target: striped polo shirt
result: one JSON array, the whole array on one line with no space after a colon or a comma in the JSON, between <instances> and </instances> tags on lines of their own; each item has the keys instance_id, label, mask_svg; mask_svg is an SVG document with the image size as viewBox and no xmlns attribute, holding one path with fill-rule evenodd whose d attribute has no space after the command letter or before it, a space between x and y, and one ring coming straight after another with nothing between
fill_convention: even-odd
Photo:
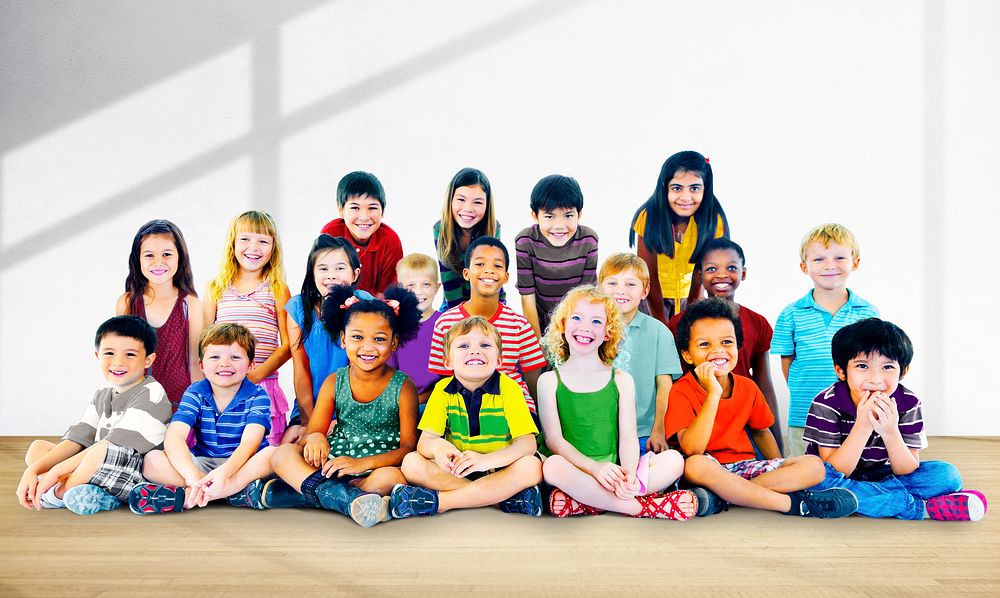
<instances>
[{"instance_id":1,"label":"striped polo shirt","mask_svg":"<svg viewBox=\"0 0 1000 598\"><path fill-rule=\"evenodd\" d=\"M818 447L838 448L845 442L857 419L857 408L852 399L849 387L846 382L839 381L816 396L810 408L802 439L807 443L807 454L819 455ZM908 448L919 450L927 448L928 444L923 424L921 405L919 398L900 384L891 396L895 400L899 417L898 428L904 443ZM850 478L877 481L891 473L888 453L882 437L873 430Z\"/></svg>"},{"instance_id":2,"label":"striped polo shirt","mask_svg":"<svg viewBox=\"0 0 1000 598\"><path fill-rule=\"evenodd\" d=\"M265 431L257 450L268 445L266 434L270 429L270 400L264 388L244 379L235 396L221 413L218 411L210 381L202 380L191 385L185 392L170 423L181 422L190 426L194 431L196 443L191 449L192 456L219 458L229 458L239 445L247 424L258 424L263 426Z\"/></svg>"},{"instance_id":3,"label":"striped polo shirt","mask_svg":"<svg viewBox=\"0 0 1000 598\"><path fill-rule=\"evenodd\" d=\"M842 327L862 319L879 316L878 309L849 289L848 301L833 315L815 303L811 290L802 298L784 308L777 319L771 343L771 353L783 356L794 356L788 375L789 401L788 426L804 427L810 404L814 397L837 380L833 364L831 348L833 335Z\"/></svg>"},{"instance_id":4,"label":"striped polo shirt","mask_svg":"<svg viewBox=\"0 0 1000 598\"><path fill-rule=\"evenodd\" d=\"M508 447L516 438L529 434L538 434L538 430L531 417L520 388L516 382L498 371L478 389L468 390L454 377L439 381L429 398L418 428L441 436L461 451L471 450L481 453L489 453Z\"/></svg>"},{"instance_id":5,"label":"striped polo shirt","mask_svg":"<svg viewBox=\"0 0 1000 598\"><path fill-rule=\"evenodd\" d=\"M576 286L596 282L598 261L598 237L595 231L585 226L579 226L574 234L565 245L558 247L552 245L544 236L537 224L520 231L515 241L515 249L517 273L517 289L521 295L535 295L540 326L543 333L547 326L550 314L565 294Z\"/></svg>"},{"instance_id":6,"label":"striped polo shirt","mask_svg":"<svg viewBox=\"0 0 1000 598\"><path fill-rule=\"evenodd\" d=\"M520 385L530 412L536 413L535 404L521 373L542 368L547 364L540 345L528 321L505 305L500 304L497 310L489 320L498 330L502 341L500 370ZM450 376L453 372L444 366L444 335L454 324L470 316L463 304L442 313L435 323L428 363L428 371L443 376Z\"/></svg>"}]
</instances>

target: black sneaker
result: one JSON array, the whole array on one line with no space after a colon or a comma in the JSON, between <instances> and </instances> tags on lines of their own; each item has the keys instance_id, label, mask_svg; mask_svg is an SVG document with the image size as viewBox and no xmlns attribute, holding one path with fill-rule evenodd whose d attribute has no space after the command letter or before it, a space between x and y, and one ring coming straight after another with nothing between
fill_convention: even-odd
<instances>
[{"instance_id":1,"label":"black sneaker","mask_svg":"<svg viewBox=\"0 0 1000 598\"><path fill-rule=\"evenodd\" d=\"M506 513L516 513L539 517L542 513L541 493L537 485L523 490L497 504L499 509Z\"/></svg>"},{"instance_id":2,"label":"black sneaker","mask_svg":"<svg viewBox=\"0 0 1000 598\"><path fill-rule=\"evenodd\" d=\"M858 500L852 492L843 488L831 488L820 491L812 491L806 490L789 493L789 496L792 500L792 509L786 514L829 519L846 517L856 512L858 505Z\"/></svg>"},{"instance_id":3,"label":"black sneaker","mask_svg":"<svg viewBox=\"0 0 1000 598\"><path fill-rule=\"evenodd\" d=\"M694 487L690 489L695 495L698 501L698 509L696 515L698 517L705 517L729 510L730 503L722 499L718 495L706 488L702 487Z\"/></svg>"}]
</instances>

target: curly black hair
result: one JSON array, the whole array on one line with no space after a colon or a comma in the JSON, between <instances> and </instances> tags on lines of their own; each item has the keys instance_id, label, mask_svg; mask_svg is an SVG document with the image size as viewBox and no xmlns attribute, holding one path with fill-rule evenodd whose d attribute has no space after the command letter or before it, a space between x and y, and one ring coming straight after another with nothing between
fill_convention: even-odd
<instances>
[{"instance_id":1,"label":"curly black hair","mask_svg":"<svg viewBox=\"0 0 1000 598\"><path fill-rule=\"evenodd\" d=\"M741 349L743 345L743 332L737 306L724 299L717 297L711 297L699 301L686 309L679 321L675 340L678 352L685 351L689 348L691 328L696 321L704 319L729 319L734 325L737 344L737 349Z\"/></svg>"},{"instance_id":2,"label":"curly black hair","mask_svg":"<svg viewBox=\"0 0 1000 598\"><path fill-rule=\"evenodd\" d=\"M325 326L333 337L338 340L352 317L359 313L378 313L386 318L400 346L413 339L418 332L421 316L416 296L411 292L395 285L388 288L385 293L385 300L394 300L399 302L398 315L385 301L378 299L363 291L356 291L347 285L333 288L323 300L322 319ZM357 296L359 300L346 309L342 307L347 299L352 296Z\"/></svg>"}]
</instances>

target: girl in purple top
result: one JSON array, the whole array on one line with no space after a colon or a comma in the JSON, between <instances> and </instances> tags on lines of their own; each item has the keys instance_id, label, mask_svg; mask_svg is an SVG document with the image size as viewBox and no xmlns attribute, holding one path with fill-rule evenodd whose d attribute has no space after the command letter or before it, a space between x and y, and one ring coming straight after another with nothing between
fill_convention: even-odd
<instances>
[{"instance_id":1,"label":"girl in purple top","mask_svg":"<svg viewBox=\"0 0 1000 598\"><path fill-rule=\"evenodd\" d=\"M811 404L803 437L809 453L819 456L825 463L827 475L820 487L844 487L855 494L859 504L857 513L871 517L892 517L909 520L923 519L977 521L983 517L987 508L986 497L979 491L962 489L962 477L953 465L938 461L920 462L919 451L927 447L920 401L898 382L907 372L913 353L911 341L899 327L876 318L867 318L839 329L832 339L832 356L839 381L819 394Z\"/></svg>"}]
</instances>

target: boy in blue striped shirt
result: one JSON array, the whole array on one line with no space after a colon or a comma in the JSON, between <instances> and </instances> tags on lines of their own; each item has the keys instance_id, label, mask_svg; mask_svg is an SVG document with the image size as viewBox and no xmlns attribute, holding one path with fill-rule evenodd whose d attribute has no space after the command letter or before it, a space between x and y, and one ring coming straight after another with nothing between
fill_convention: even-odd
<instances>
[{"instance_id":1,"label":"boy in blue striped shirt","mask_svg":"<svg viewBox=\"0 0 1000 598\"><path fill-rule=\"evenodd\" d=\"M858 244L853 234L843 225L831 223L817 226L805 236L800 246L801 270L812 279L814 286L804 297L784 308L777 319L771 343L771 352L781 356L782 370L789 387L789 404L785 448L785 455L789 457L805 454L805 447L802 437L809 408L815 396L837 381L831 355L831 344L834 333L845 326L862 319L879 316L878 309L846 287L847 277L859 266L860 256Z\"/></svg>"},{"instance_id":2,"label":"boy in blue striped shirt","mask_svg":"<svg viewBox=\"0 0 1000 598\"><path fill-rule=\"evenodd\" d=\"M163 451L151 451L145 458L142 475L152 483L135 486L129 497L130 510L138 514L177 512L224 498L232 505L261 509L261 479L274 473L269 463L273 447L268 446L266 436L270 428L270 400L264 388L249 381L246 376L253 367L255 339L251 332L240 324L224 323L211 326L204 331L199 342L199 364L206 378L191 385L185 392L167 430ZM187 440L193 437L193 445Z\"/></svg>"}]
</instances>

